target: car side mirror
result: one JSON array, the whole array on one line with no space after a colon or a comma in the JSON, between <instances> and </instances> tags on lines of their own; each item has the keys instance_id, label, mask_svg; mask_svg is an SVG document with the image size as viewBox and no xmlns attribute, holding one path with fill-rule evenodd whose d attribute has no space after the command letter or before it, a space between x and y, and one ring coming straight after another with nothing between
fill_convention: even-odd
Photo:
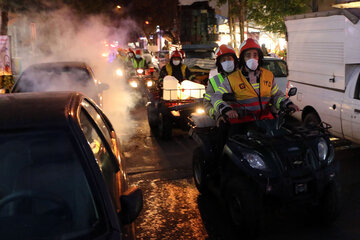
<instances>
[{"instance_id":1,"label":"car side mirror","mask_svg":"<svg viewBox=\"0 0 360 240\"><path fill-rule=\"evenodd\" d=\"M99 89L101 92L109 89L109 85L106 83L99 83Z\"/></svg>"},{"instance_id":2,"label":"car side mirror","mask_svg":"<svg viewBox=\"0 0 360 240\"><path fill-rule=\"evenodd\" d=\"M124 225L129 224L133 222L139 215L142 209L143 205L143 195L141 189L140 189L136 187L132 187L127 191L120 197L121 208L121 212L119 213L119 217Z\"/></svg>"},{"instance_id":3,"label":"car side mirror","mask_svg":"<svg viewBox=\"0 0 360 240\"><path fill-rule=\"evenodd\" d=\"M288 96L290 97L296 95L297 91L297 88L295 87L294 87L290 88L290 90L288 92Z\"/></svg>"},{"instance_id":4,"label":"car side mirror","mask_svg":"<svg viewBox=\"0 0 360 240\"><path fill-rule=\"evenodd\" d=\"M236 98L234 94L232 93L224 93L222 96L222 100L225 101L236 101Z\"/></svg>"}]
</instances>

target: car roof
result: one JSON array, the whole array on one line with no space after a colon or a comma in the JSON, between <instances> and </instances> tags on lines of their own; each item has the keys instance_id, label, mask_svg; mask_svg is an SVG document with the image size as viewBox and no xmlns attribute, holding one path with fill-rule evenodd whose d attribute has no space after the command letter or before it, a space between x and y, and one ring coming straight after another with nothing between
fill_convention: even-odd
<instances>
[{"instance_id":1,"label":"car roof","mask_svg":"<svg viewBox=\"0 0 360 240\"><path fill-rule=\"evenodd\" d=\"M75 92L43 92L39 93L22 93L6 94L0 95L0 110L1 114L0 123L0 130L7 130L29 128L44 128L64 126L66 125L70 115L74 116L83 96L81 93Z\"/></svg>"},{"instance_id":2,"label":"car roof","mask_svg":"<svg viewBox=\"0 0 360 240\"><path fill-rule=\"evenodd\" d=\"M43 63L33 64L28 67L29 68L58 68L65 67L82 68L89 68L89 66L84 62L76 61L72 61L74 62L51 62Z\"/></svg>"}]
</instances>

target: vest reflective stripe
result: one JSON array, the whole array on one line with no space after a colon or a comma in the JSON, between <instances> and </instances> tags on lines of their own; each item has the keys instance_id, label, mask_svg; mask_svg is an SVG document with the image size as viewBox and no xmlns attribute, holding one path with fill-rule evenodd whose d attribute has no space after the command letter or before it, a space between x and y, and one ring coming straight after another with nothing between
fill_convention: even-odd
<instances>
[{"instance_id":1,"label":"vest reflective stripe","mask_svg":"<svg viewBox=\"0 0 360 240\"><path fill-rule=\"evenodd\" d=\"M209 114L211 118L214 118L213 114L214 116L214 108L212 108L209 110Z\"/></svg>"},{"instance_id":2,"label":"vest reflective stripe","mask_svg":"<svg viewBox=\"0 0 360 240\"><path fill-rule=\"evenodd\" d=\"M211 96L212 95L206 94L204 95L204 99L205 99L210 101L211 99L210 100Z\"/></svg>"},{"instance_id":3,"label":"vest reflective stripe","mask_svg":"<svg viewBox=\"0 0 360 240\"><path fill-rule=\"evenodd\" d=\"M218 109L218 105L224 102L223 100L217 100L214 105L215 110Z\"/></svg>"},{"instance_id":4,"label":"vest reflective stripe","mask_svg":"<svg viewBox=\"0 0 360 240\"><path fill-rule=\"evenodd\" d=\"M166 70L168 75L172 76L173 71L172 67L170 63L166 64ZM186 65L182 64L181 66L181 70L183 78L184 80L186 77ZM178 79L181 80L183 79Z\"/></svg>"},{"instance_id":5,"label":"vest reflective stripe","mask_svg":"<svg viewBox=\"0 0 360 240\"><path fill-rule=\"evenodd\" d=\"M276 106L277 109L280 109L280 105L281 101L285 99L284 97L279 97L277 101L275 106Z\"/></svg>"},{"instance_id":6,"label":"vest reflective stripe","mask_svg":"<svg viewBox=\"0 0 360 240\"><path fill-rule=\"evenodd\" d=\"M221 87L219 87L218 90L219 91L222 93L228 93L228 92L225 88Z\"/></svg>"},{"instance_id":7,"label":"vest reflective stripe","mask_svg":"<svg viewBox=\"0 0 360 240\"><path fill-rule=\"evenodd\" d=\"M139 66L137 62L133 57L131 60L133 64L133 66L135 69L140 68L144 68L145 64L145 60L143 59L139 62Z\"/></svg>"},{"instance_id":8,"label":"vest reflective stripe","mask_svg":"<svg viewBox=\"0 0 360 240\"><path fill-rule=\"evenodd\" d=\"M216 90L217 92L217 90L221 83L222 84L224 80L224 79L221 74L219 74L209 79L210 82L215 92Z\"/></svg>"},{"instance_id":9,"label":"vest reflective stripe","mask_svg":"<svg viewBox=\"0 0 360 240\"><path fill-rule=\"evenodd\" d=\"M271 94L272 95L274 95L278 92L279 88L277 84L276 84L274 88L272 89Z\"/></svg>"}]
</instances>

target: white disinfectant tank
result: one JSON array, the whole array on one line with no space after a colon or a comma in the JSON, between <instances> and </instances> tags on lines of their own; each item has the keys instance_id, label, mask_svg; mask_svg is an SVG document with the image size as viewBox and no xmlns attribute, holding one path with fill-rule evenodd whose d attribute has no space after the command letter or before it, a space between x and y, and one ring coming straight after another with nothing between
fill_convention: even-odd
<instances>
[{"instance_id":1,"label":"white disinfectant tank","mask_svg":"<svg viewBox=\"0 0 360 240\"><path fill-rule=\"evenodd\" d=\"M163 82L163 99L166 100L178 100L178 87L179 83L177 79L175 77L171 76L165 76Z\"/></svg>"},{"instance_id":2,"label":"white disinfectant tank","mask_svg":"<svg viewBox=\"0 0 360 240\"><path fill-rule=\"evenodd\" d=\"M194 98L202 98L206 91L204 85L187 80L184 80L181 84L180 100L181 99L188 99L189 97Z\"/></svg>"}]
</instances>

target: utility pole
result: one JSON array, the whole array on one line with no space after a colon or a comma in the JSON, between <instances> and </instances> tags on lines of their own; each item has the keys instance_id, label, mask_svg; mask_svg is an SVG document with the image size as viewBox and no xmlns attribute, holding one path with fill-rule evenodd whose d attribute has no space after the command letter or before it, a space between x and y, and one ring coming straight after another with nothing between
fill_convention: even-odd
<instances>
[{"instance_id":1,"label":"utility pole","mask_svg":"<svg viewBox=\"0 0 360 240\"><path fill-rule=\"evenodd\" d=\"M1 9L1 20L0 35L6 35L8 34L8 30L9 12L9 8L6 1L0 5Z\"/></svg>"},{"instance_id":2,"label":"utility pole","mask_svg":"<svg viewBox=\"0 0 360 240\"><path fill-rule=\"evenodd\" d=\"M244 37L245 20L246 6L246 0L239 0L239 7L240 11L239 18L240 37L240 41L241 43L245 40Z\"/></svg>"},{"instance_id":3,"label":"utility pole","mask_svg":"<svg viewBox=\"0 0 360 240\"><path fill-rule=\"evenodd\" d=\"M234 39L234 33L233 28L234 24L232 15L231 11L231 7L232 5L230 1L228 0L228 21L229 25L230 37L232 47L236 47L234 45L235 42L236 44L236 39Z\"/></svg>"}]
</instances>

